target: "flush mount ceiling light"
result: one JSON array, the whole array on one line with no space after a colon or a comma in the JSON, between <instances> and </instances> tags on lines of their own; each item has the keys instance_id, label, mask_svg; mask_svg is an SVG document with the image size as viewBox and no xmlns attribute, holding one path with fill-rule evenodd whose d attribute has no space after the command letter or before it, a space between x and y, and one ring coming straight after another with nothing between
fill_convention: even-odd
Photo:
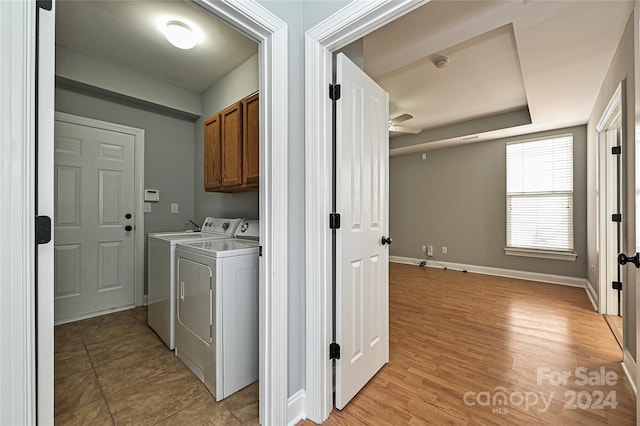
<instances>
[{"instance_id":1,"label":"flush mount ceiling light","mask_svg":"<svg viewBox=\"0 0 640 426\"><path fill-rule=\"evenodd\" d=\"M165 36L170 43L176 47L182 49L191 49L202 40L198 30L191 25L182 21L176 19L167 21L164 27L164 32Z\"/></svg>"},{"instance_id":2,"label":"flush mount ceiling light","mask_svg":"<svg viewBox=\"0 0 640 426\"><path fill-rule=\"evenodd\" d=\"M443 57L438 57L438 58L433 61L435 62L433 62L436 68L441 69L445 67L449 62L449 58L445 56L441 56Z\"/></svg>"}]
</instances>

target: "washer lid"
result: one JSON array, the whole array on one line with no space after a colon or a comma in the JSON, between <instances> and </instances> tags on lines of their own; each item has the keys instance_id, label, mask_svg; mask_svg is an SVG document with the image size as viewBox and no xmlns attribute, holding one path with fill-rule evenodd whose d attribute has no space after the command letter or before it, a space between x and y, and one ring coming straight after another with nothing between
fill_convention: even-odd
<instances>
[{"instance_id":1,"label":"washer lid","mask_svg":"<svg viewBox=\"0 0 640 426\"><path fill-rule=\"evenodd\" d=\"M191 241L178 244L176 248L216 258L253 254L257 254L259 249L257 243L241 241L234 239L221 239L219 240L212 240L195 242Z\"/></svg>"}]
</instances>

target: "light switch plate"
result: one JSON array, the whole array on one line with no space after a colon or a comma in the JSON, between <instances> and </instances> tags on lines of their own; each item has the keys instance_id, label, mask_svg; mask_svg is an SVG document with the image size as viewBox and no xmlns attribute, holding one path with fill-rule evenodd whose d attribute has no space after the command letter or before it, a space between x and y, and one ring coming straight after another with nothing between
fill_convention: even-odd
<instances>
[{"instance_id":1,"label":"light switch plate","mask_svg":"<svg viewBox=\"0 0 640 426\"><path fill-rule=\"evenodd\" d=\"M145 202L144 205L144 213L148 213L152 211L151 203L149 202Z\"/></svg>"}]
</instances>

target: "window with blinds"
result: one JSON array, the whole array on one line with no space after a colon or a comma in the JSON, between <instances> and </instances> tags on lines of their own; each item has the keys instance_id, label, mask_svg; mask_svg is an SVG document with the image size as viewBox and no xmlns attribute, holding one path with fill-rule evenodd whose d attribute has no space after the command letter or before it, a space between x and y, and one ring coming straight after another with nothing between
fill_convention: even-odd
<instances>
[{"instance_id":1,"label":"window with blinds","mask_svg":"<svg viewBox=\"0 0 640 426\"><path fill-rule=\"evenodd\" d=\"M574 248L573 227L573 135L563 135L545 139L519 142L507 144L506 151L507 177L507 248L565 252L572 252Z\"/></svg>"}]
</instances>

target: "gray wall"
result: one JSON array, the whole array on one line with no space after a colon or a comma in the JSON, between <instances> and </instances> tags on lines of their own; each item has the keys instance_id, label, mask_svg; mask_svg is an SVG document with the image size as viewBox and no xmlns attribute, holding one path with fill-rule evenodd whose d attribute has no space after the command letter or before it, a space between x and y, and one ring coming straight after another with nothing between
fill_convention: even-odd
<instances>
[{"instance_id":1,"label":"gray wall","mask_svg":"<svg viewBox=\"0 0 640 426\"><path fill-rule=\"evenodd\" d=\"M581 126L513 138L502 139L428 151L424 161L421 153L398 156L390 158L390 232L394 241L390 249L390 255L414 258L423 258L422 245L434 245L434 261L439 261L586 278L587 253L586 240L586 126ZM578 256L576 262L512 256L505 255L506 237L506 143L511 141L570 132L574 134L574 231L575 251ZM447 245L448 253L443 255L441 247Z\"/></svg>"},{"instance_id":2,"label":"gray wall","mask_svg":"<svg viewBox=\"0 0 640 426\"><path fill-rule=\"evenodd\" d=\"M204 192L204 120L214 114L259 89L259 70L258 55L256 54L230 73L217 82L202 95L202 106L203 116L195 122L195 157L193 165L196 172L194 185L195 197L194 205L196 221L200 224L206 216L229 217L258 218L259 212L259 192L233 193Z\"/></svg>"},{"instance_id":3,"label":"gray wall","mask_svg":"<svg viewBox=\"0 0 640 426\"><path fill-rule=\"evenodd\" d=\"M289 126L288 130L289 146L289 201L288 216L289 254L288 265L289 283L288 288L289 342L288 353L289 375L289 396L305 387L305 294L304 183L304 32L309 29L349 3L349 1L295 1L261 0L260 4L288 24L289 45L288 56L288 90Z\"/></svg>"},{"instance_id":4,"label":"gray wall","mask_svg":"<svg viewBox=\"0 0 640 426\"><path fill-rule=\"evenodd\" d=\"M185 229L185 222L194 216L194 171L193 167L194 149L194 123L147 110L111 99L106 99L83 93L57 88L55 93L56 99L55 107L58 111L137 128L145 129L144 180L145 188L160 189L160 202L152 204L152 212L144 214L145 233ZM170 203L179 203L179 213L173 215L170 211ZM145 254L145 276L146 278L146 252ZM145 278L145 295L147 287Z\"/></svg>"},{"instance_id":5,"label":"gray wall","mask_svg":"<svg viewBox=\"0 0 640 426\"><path fill-rule=\"evenodd\" d=\"M589 279L595 290L599 292L599 271L598 248L596 244L596 177L595 173L596 127L617 87L622 80L626 80L626 104L622 107L627 110L623 115L623 156L624 178L626 206L623 213L624 240L625 252L630 255L637 251L635 214L636 216L634 187L635 177L635 99L634 52L633 41L634 33L632 15L628 22L596 101L588 125L588 148L589 156L588 189L589 193L588 210L589 223L588 230ZM625 299L624 330L624 345L636 360L636 269L632 267L622 267Z\"/></svg>"}]
</instances>

